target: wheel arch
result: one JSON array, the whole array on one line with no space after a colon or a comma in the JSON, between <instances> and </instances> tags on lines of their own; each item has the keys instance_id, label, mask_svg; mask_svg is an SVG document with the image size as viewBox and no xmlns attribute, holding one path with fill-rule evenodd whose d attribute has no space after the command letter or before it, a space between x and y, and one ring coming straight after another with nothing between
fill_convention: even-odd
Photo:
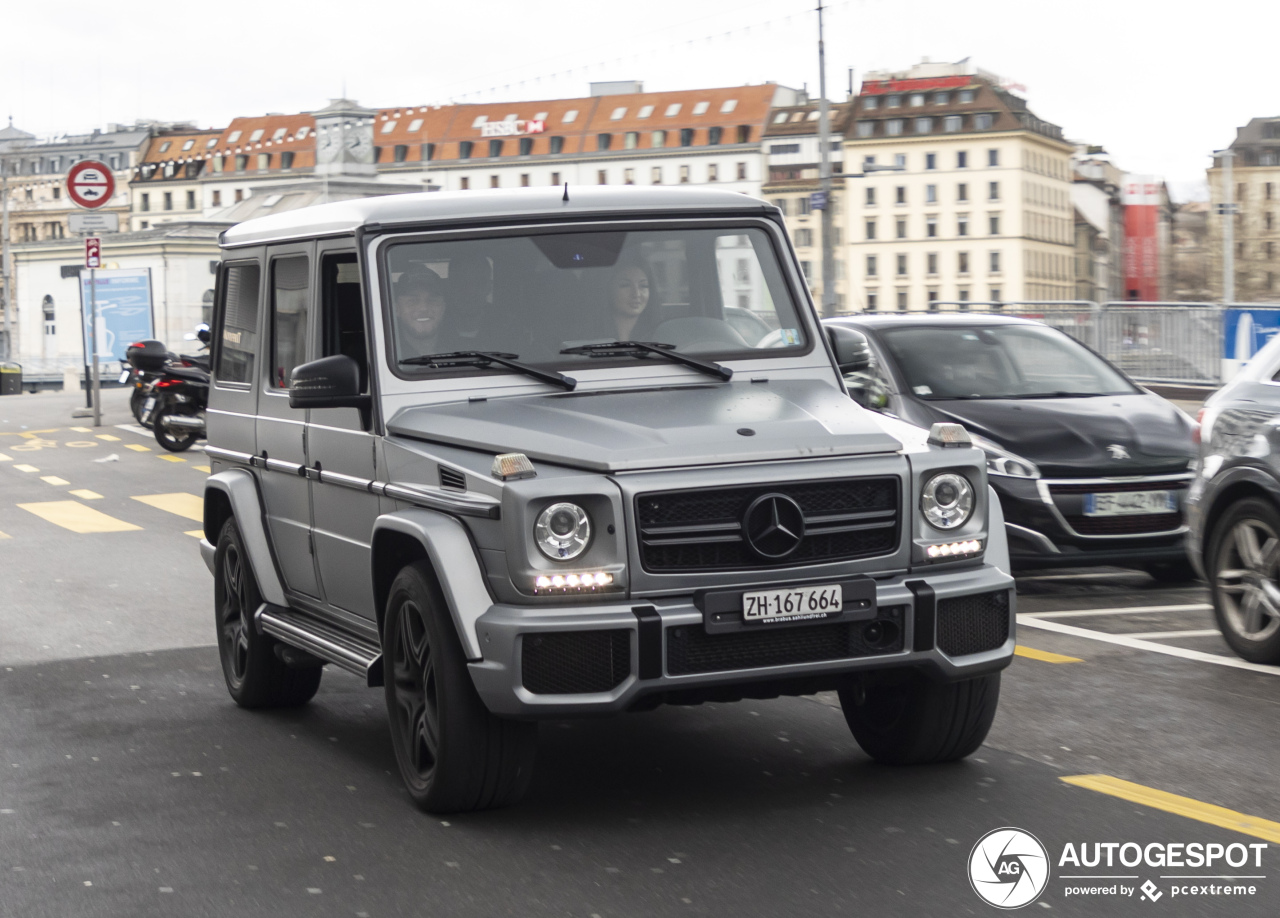
<instances>
[{"instance_id":1,"label":"wheel arch","mask_svg":"<svg viewBox=\"0 0 1280 918\"><path fill-rule=\"evenodd\" d=\"M1260 498L1267 501L1280 510L1280 485L1268 475L1246 467L1239 467L1230 471L1227 478L1218 485L1206 513L1199 548L1204 571L1208 569L1208 557L1213 534L1218 522L1231 506L1240 501L1249 498Z\"/></svg>"},{"instance_id":2,"label":"wheel arch","mask_svg":"<svg viewBox=\"0 0 1280 918\"><path fill-rule=\"evenodd\" d=\"M227 519L234 518L241 534L259 590L264 600L275 605L288 606L283 584L272 553L256 479L250 472L244 469L231 469L213 475L206 479L203 520L205 539L215 543Z\"/></svg>"}]
</instances>

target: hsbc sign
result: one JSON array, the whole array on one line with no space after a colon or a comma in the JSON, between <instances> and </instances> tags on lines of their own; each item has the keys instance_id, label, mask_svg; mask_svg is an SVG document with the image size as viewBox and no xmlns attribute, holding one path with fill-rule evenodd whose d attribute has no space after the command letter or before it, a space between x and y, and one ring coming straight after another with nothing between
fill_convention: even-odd
<instances>
[{"instance_id":1,"label":"hsbc sign","mask_svg":"<svg viewBox=\"0 0 1280 918\"><path fill-rule=\"evenodd\" d=\"M495 137L542 133L545 131L545 121L539 120L515 120L511 121L485 122L480 125L482 137Z\"/></svg>"}]
</instances>

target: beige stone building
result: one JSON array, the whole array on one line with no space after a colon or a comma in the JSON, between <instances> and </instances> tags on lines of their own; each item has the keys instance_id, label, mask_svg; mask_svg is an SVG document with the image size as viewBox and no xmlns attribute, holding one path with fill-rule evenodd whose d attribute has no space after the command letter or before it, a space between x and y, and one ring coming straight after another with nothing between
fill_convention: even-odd
<instances>
[{"instance_id":1,"label":"beige stone building","mask_svg":"<svg viewBox=\"0 0 1280 918\"><path fill-rule=\"evenodd\" d=\"M1239 130L1230 148L1234 153L1232 168L1233 198L1238 207L1234 228L1235 301L1240 302L1280 302L1280 118L1254 118ZM1217 206L1226 200L1222 156L1217 156L1207 174L1212 208L1208 217L1208 288L1216 301L1223 293L1222 273L1223 216L1217 214Z\"/></svg>"},{"instance_id":2,"label":"beige stone building","mask_svg":"<svg viewBox=\"0 0 1280 918\"><path fill-rule=\"evenodd\" d=\"M842 214L843 254L850 267L852 307L870 310L928 310L944 303L1072 299L1074 292L1074 225L1071 190L1073 146L1063 140L1061 128L1037 118L1021 99L966 61L956 64L921 64L903 72L868 73L853 106L843 145L845 172L860 173L865 165L898 165L902 170L846 179Z\"/></svg>"}]
</instances>

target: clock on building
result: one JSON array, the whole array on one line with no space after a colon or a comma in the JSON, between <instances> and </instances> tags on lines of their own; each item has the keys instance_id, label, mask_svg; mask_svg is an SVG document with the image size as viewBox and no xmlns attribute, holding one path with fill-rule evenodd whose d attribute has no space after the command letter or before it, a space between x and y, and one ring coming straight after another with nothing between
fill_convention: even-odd
<instances>
[{"instance_id":1,"label":"clock on building","mask_svg":"<svg viewBox=\"0 0 1280 918\"><path fill-rule=\"evenodd\" d=\"M315 119L316 157L316 172L320 174L339 175L375 175L373 138L376 110L363 108L352 100L334 99L324 108L312 113Z\"/></svg>"}]
</instances>

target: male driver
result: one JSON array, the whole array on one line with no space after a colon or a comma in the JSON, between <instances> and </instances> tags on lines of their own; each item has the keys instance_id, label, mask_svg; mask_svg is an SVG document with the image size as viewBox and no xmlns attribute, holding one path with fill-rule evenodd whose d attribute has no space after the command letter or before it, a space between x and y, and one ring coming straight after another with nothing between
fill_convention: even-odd
<instances>
[{"instance_id":1,"label":"male driver","mask_svg":"<svg viewBox=\"0 0 1280 918\"><path fill-rule=\"evenodd\" d=\"M447 349L442 342L441 327L447 307L444 280L433 271L424 267L417 267L402 273L393 285L394 309L402 358L438 353Z\"/></svg>"}]
</instances>

